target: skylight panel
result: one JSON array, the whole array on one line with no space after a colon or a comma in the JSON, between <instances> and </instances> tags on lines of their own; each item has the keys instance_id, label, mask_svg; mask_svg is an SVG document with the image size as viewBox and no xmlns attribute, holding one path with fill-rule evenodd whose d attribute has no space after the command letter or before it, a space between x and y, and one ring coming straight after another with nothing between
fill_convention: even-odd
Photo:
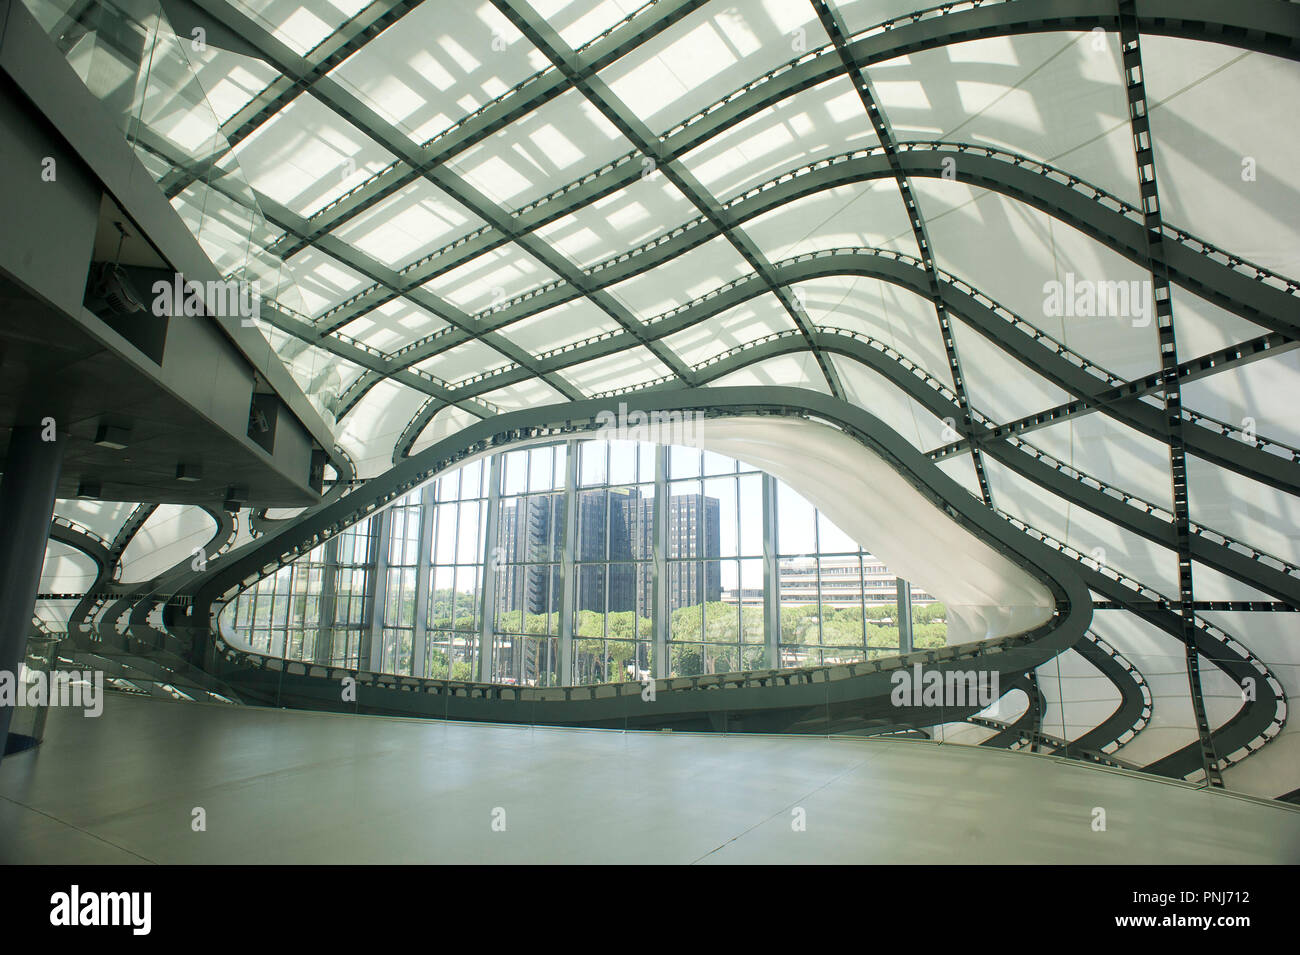
<instances>
[{"instance_id":1,"label":"skylight panel","mask_svg":"<svg viewBox=\"0 0 1300 955\"><path fill-rule=\"evenodd\" d=\"M232 150L253 189L303 216L309 216L390 165L395 157L308 93L303 93Z\"/></svg>"},{"instance_id":2,"label":"skylight panel","mask_svg":"<svg viewBox=\"0 0 1300 955\"><path fill-rule=\"evenodd\" d=\"M913 256L917 255L917 246L901 196L891 176L815 193L787 203L745 223L745 231L772 262L807 253L845 247L867 247L893 249Z\"/></svg>"},{"instance_id":3,"label":"skylight panel","mask_svg":"<svg viewBox=\"0 0 1300 955\"><path fill-rule=\"evenodd\" d=\"M360 99L403 131L414 143L424 144L550 64L491 3L423 3L331 71L331 77L347 85Z\"/></svg>"},{"instance_id":4,"label":"skylight panel","mask_svg":"<svg viewBox=\"0 0 1300 955\"><path fill-rule=\"evenodd\" d=\"M850 37L855 34L876 26L885 21L908 14L934 4L921 3L916 0L834 0L833 5L839 14Z\"/></svg>"},{"instance_id":5,"label":"skylight panel","mask_svg":"<svg viewBox=\"0 0 1300 955\"><path fill-rule=\"evenodd\" d=\"M338 442L351 454L361 478L373 477L391 468L393 448L397 440L428 396L404 385L388 380L382 380L372 387L344 420Z\"/></svg>"},{"instance_id":6,"label":"skylight panel","mask_svg":"<svg viewBox=\"0 0 1300 955\"><path fill-rule=\"evenodd\" d=\"M839 77L779 102L718 135L687 154L682 161L714 195L725 199L785 174L813 160L827 158L876 144L878 140L853 87L847 78Z\"/></svg>"},{"instance_id":7,"label":"skylight panel","mask_svg":"<svg viewBox=\"0 0 1300 955\"><path fill-rule=\"evenodd\" d=\"M424 178L420 178L367 211L351 219L335 230L334 235L395 271L482 226L483 220Z\"/></svg>"},{"instance_id":8,"label":"skylight panel","mask_svg":"<svg viewBox=\"0 0 1300 955\"><path fill-rule=\"evenodd\" d=\"M645 5L646 0L543 0L532 0L531 7L556 30L565 44L575 49L594 39Z\"/></svg>"},{"instance_id":9,"label":"skylight panel","mask_svg":"<svg viewBox=\"0 0 1300 955\"><path fill-rule=\"evenodd\" d=\"M479 374L492 371L511 364L511 360L493 347L478 340L468 340L419 363L415 367L445 382L454 383Z\"/></svg>"},{"instance_id":10,"label":"skylight panel","mask_svg":"<svg viewBox=\"0 0 1300 955\"><path fill-rule=\"evenodd\" d=\"M314 318L348 298L355 293L373 284L372 280L313 246L309 246L287 261L292 269L302 296L306 313Z\"/></svg>"},{"instance_id":11,"label":"skylight panel","mask_svg":"<svg viewBox=\"0 0 1300 955\"><path fill-rule=\"evenodd\" d=\"M510 243L473 259L425 283L423 287L471 315L489 316L492 309L501 309L514 297L557 278L551 270L517 245Z\"/></svg>"},{"instance_id":12,"label":"skylight panel","mask_svg":"<svg viewBox=\"0 0 1300 955\"><path fill-rule=\"evenodd\" d=\"M185 48L185 53L206 94L207 99L220 124L226 123L281 75L276 69L263 61L208 44L201 53L191 46Z\"/></svg>"},{"instance_id":13,"label":"skylight panel","mask_svg":"<svg viewBox=\"0 0 1300 955\"><path fill-rule=\"evenodd\" d=\"M670 336L663 342L688 365L694 367L734 348L740 347L775 333L796 331L797 327L774 294L765 293L757 297Z\"/></svg>"},{"instance_id":14,"label":"skylight panel","mask_svg":"<svg viewBox=\"0 0 1300 955\"><path fill-rule=\"evenodd\" d=\"M665 231L698 216L697 208L663 175L651 174L618 191L557 220L538 230L536 234L583 269L605 260L612 254L637 247Z\"/></svg>"},{"instance_id":15,"label":"skylight panel","mask_svg":"<svg viewBox=\"0 0 1300 955\"><path fill-rule=\"evenodd\" d=\"M483 396L485 400L489 401L507 412L544 405L561 403L565 401L564 396L554 388L539 379L532 379L495 390Z\"/></svg>"},{"instance_id":16,"label":"skylight panel","mask_svg":"<svg viewBox=\"0 0 1300 955\"><path fill-rule=\"evenodd\" d=\"M587 299L576 299L514 323L500 330L501 335L534 355L558 349L571 344L621 329L620 324Z\"/></svg>"},{"instance_id":17,"label":"skylight panel","mask_svg":"<svg viewBox=\"0 0 1300 955\"><path fill-rule=\"evenodd\" d=\"M658 133L775 67L827 42L810 3L798 15L801 22L796 28L790 11L775 4L708 4L603 70L601 75L616 96Z\"/></svg>"},{"instance_id":18,"label":"skylight panel","mask_svg":"<svg viewBox=\"0 0 1300 955\"><path fill-rule=\"evenodd\" d=\"M591 395L608 391L628 389L660 379L670 375L672 371L647 349L639 346L612 355L594 359L564 370L561 375L582 390L584 394Z\"/></svg>"},{"instance_id":19,"label":"skylight panel","mask_svg":"<svg viewBox=\"0 0 1300 955\"><path fill-rule=\"evenodd\" d=\"M935 139L985 145L1061 165L1090 182L1133 202L1137 198L1126 94L1115 39L1097 38L1091 32L1049 34L979 39L914 54L873 68L873 75L891 78L877 80L877 91L899 141ZM920 76L920 95L913 87Z\"/></svg>"},{"instance_id":20,"label":"skylight panel","mask_svg":"<svg viewBox=\"0 0 1300 955\"><path fill-rule=\"evenodd\" d=\"M369 0L231 0L232 4L262 23L279 39L300 55L306 54L368 5Z\"/></svg>"},{"instance_id":21,"label":"skylight panel","mask_svg":"<svg viewBox=\"0 0 1300 955\"><path fill-rule=\"evenodd\" d=\"M632 146L602 114L578 91L571 90L458 156L451 165L468 183L495 202L512 209L543 196L630 151Z\"/></svg>"},{"instance_id":22,"label":"skylight panel","mask_svg":"<svg viewBox=\"0 0 1300 955\"><path fill-rule=\"evenodd\" d=\"M391 300L342 327L340 333L386 353L390 353L410 343L446 327L448 323L405 298L400 297Z\"/></svg>"},{"instance_id":23,"label":"skylight panel","mask_svg":"<svg viewBox=\"0 0 1300 955\"><path fill-rule=\"evenodd\" d=\"M1300 220L1300 197L1294 185L1296 117L1295 105L1300 95L1300 84L1293 63L1260 54L1243 55L1213 43L1156 38L1149 44L1143 41L1143 52L1163 221L1290 278L1300 277L1300 244L1296 240L1296 227Z\"/></svg>"},{"instance_id":24,"label":"skylight panel","mask_svg":"<svg viewBox=\"0 0 1300 955\"><path fill-rule=\"evenodd\" d=\"M837 329L862 335L894 350L903 357L919 366L948 386L952 384L940 328L932 302L908 289L882 280L860 275L834 275L796 284L792 289L812 323L820 328Z\"/></svg>"},{"instance_id":25,"label":"skylight panel","mask_svg":"<svg viewBox=\"0 0 1300 955\"><path fill-rule=\"evenodd\" d=\"M807 388L828 394L826 381L813 354L806 351L800 354L778 355L744 367L708 382L710 386L721 387L763 385Z\"/></svg>"},{"instance_id":26,"label":"skylight panel","mask_svg":"<svg viewBox=\"0 0 1300 955\"><path fill-rule=\"evenodd\" d=\"M1089 236L1017 200L985 191L973 202L950 206L952 184L938 180L915 180L912 188L926 219L939 267L976 286L982 293L1098 365L1126 379L1144 376L1159 368L1157 326L1150 298L1150 273Z\"/></svg>"},{"instance_id":27,"label":"skylight panel","mask_svg":"<svg viewBox=\"0 0 1300 955\"><path fill-rule=\"evenodd\" d=\"M611 293L643 321L647 321L665 311L695 299L733 279L752 274L752 269L725 237L720 236L647 272L610 287Z\"/></svg>"}]
</instances>

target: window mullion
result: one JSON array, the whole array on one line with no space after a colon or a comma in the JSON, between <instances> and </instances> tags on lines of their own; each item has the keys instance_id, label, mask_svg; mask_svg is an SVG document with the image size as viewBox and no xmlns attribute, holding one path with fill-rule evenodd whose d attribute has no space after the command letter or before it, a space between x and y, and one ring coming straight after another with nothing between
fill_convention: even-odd
<instances>
[{"instance_id":1,"label":"window mullion","mask_svg":"<svg viewBox=\"0 0 1300 955\"><path fill-rule=\"evenodd\" d=\"M778 521L776 480L770 475L763 472L762 480L764 624L766 651L770 667L777 669L780 665L779 644L781 632L781 603L777 533Z\"/></svg>"},{"instance_id":2,"label":"window mullion","mask_svg":"<svg viewBox=\"0 0 1300 955\"><path fill-rule=\"evenodd\" d=\"M657 679L670 677L670 658L668 646L670 611L668 566L667 562L669 506L667 479L667 447L662 445L655 445L655 504L652 522L652 631L654 643L654 674Z\"/></svg>"},{"instance_id":3,"label":"window mullion","mask_svg":"<svg viewBox=\"0 0 1300 955\"><path fill-rule=\"evenodd\" d=\"M390 524L391 509L386 508L375 515L372 523L373 545L373 561L369 584L370 619L366 639L361 642L357 663L358 669L365 669L371 672L379 672L382 664L383 630L386 610Z\"/></svg>"},{"instance_id":4,"label":"window mullion","mask_svg":"<svg viewBox=\"0 0 1300 955\"><path fill-rule=\"evenodd\" d=\"M577 492L578 474L579 441L570 441L567 448L565 485L564 489L565 517L562 558L560 566L562 576L561 599L559 622L559 685L570 685L573 681L573 660L574 612L577 568L575 561L578 520Z\"/></svg>"},{"instance_id":5,"label":"window mullion","mask_svg":"<svg viewBox=\"0 0 1300 955\"><path fill-rule=\"evenodd\" d=\"M412 675L418 677L426 676L428 607L432 573L432 559L435 489L435 482L430 481L420 491L420 534L417 556L416 599L412 645Z\"/></svg>"},{"instance_id":6,"label":"window mullion","mask_svg":"<svg viewBox=\"0 0 1300 955\"><path fill-rule=\"evenodd\" d=\"M501 472L502 454L491 455L488 470L488 492L483 571L483 583L478 644L478 682L491 682L492 670L491 663L496 610L499 567L499 545L497 540L501 490Z\"/></svg>"},{"instance_id":7,"label":"window mullion","mask_svg":"<svg viewBox=\"0 0 1300 955\"><path fill-rule=\"evenodd\" d=\"M911 653L913 647L912 602L910 583L899 576L896 580L898 630L899 634L899 654Z\"/></svg>"}]
</instances>

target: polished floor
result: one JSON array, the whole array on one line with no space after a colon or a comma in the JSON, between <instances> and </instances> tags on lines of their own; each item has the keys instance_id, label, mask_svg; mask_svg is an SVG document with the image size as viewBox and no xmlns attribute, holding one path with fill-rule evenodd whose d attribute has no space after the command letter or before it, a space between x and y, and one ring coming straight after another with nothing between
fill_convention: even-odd
<instances>
[{"instance_id":1,"label":"polished floor","mask_svg":"<svg viewBox=\"0 0 1300 955\"><path fill-rule=\"evenodd\" d=\"M461 724L176 703L109 694L101 718L53 710L42 748L6 758L0 766L0 861L26 863L371 863L375 862L878 863L1227 863L1300 861L1300 810L1052 759L978 748L905 741L688 735ZM1093 830L1096 808L1105 810L1105 831ZM195 809L202 809L207 830L194 832Z\"/></svg>"}]
</instances>

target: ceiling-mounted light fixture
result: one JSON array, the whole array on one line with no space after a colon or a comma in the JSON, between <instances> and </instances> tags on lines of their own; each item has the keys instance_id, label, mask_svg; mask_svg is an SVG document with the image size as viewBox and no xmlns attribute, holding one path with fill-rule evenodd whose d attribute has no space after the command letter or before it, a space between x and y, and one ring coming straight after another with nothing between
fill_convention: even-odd
<instances>
[{"instance_id":1,"label":"ceiling-mounted light fixture","mask_svg":"<svg viewBox=\"0 0 1300 955\"><path fill-rule=\"evenodd\" d=\"M97 429L94 444L101 447L116 450L123 450L128 446L130 435L130 429L124 427L104 424L100 424Z\"/></svg>"}]
</instances>

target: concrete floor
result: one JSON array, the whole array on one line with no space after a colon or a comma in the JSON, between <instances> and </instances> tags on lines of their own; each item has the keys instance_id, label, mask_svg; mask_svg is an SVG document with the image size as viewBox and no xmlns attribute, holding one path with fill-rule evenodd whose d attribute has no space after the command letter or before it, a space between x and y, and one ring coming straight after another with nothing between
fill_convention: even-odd
<instances>
[{"instance_id":1,"label":"concrete floor","mask_svg":"<svg viewBox=\"0 0 1300 955\"><path fill-rule=\"evenodd\" d=\"M6 758L0 766L0 861L11 863L374 863L378 862L877 863L1216 863L1300 861L1300 811L1236 796L1027 754L911 741L717 736L460 724L167 702L109 694L101 718L84 719L78 711L54 710L41 748ZM1106 832L1092 831L1094 806L1106 809ZM194 807L206 810L206 832L190 828ZM802 809L807 828L795 830L796 809Z\"/></svg>"}]
</instances>

